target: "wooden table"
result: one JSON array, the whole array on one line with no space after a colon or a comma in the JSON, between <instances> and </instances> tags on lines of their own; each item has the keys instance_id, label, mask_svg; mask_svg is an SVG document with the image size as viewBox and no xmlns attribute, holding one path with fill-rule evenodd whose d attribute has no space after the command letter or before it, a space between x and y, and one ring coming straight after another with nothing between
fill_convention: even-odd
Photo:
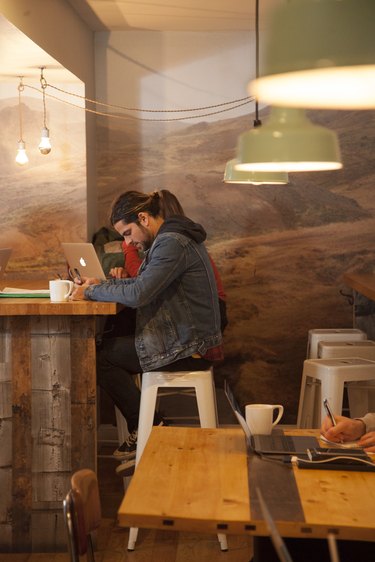
<instances>
[{"instance_id":1,"label":"wooden table","mask_svg":"<svg viewBox=\"0 0 375 562\"><path fill-rule=\"evenodd\" d=\"M96 372L95 349L96 316L114 314L121 308L118 304L86 301L51 303L49 298L0 298L0 546L0 550L51 552L65 547L66 539L62 519L62 501L70 486L70 474L81 467L96 469ZM6 284L19 287L47 288L47 282L29 283L12 281Z\"/></svg>"},{"instance_id":2,"label":"wooden table","mask_svg":"<svg viewBox=\"0 0 375 562\"><path fill-rule=\"evenodd\" d=\"M303 537L326 538L328 532L334 532L339 539L375 540L375 473L293 469L262 460L254 455L250 457L248 470L245 440L242 430L237 428L217 429L154 427L134 476L118 512L119 525L170 530L236 534L246 533L258 536L268 535L256 498L255 487L259 486L282 535L286 537ZM297 430L292 433L306 434L306 430ZM307 433L316 434L317 430L311 430Z\"/></svg>"},{"instance_id":3,"label":"wooden table","mask_svg":"<svg viewBox=\"0 0 375 562\"><path fill-rule=\"evenodd\" d=\"M343 275L343 281L350 287L359 293L365 296L369 299L375 301L375 273L365 272L348 272Z\"/></svg>"}]
</instances>

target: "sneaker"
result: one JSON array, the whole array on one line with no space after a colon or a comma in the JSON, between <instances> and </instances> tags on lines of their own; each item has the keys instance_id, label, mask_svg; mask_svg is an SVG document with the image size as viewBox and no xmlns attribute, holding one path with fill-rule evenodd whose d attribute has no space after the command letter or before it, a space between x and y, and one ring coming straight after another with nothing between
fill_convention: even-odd
<instances>
[{"instance_id":1,"label":"sneaker","mask_svg":"<svg viewBox=\"0 0 375 562\"><path fill-rule=\"evenodd\" d=\"M116 459L121 460L126 460L135 458L136 454L137 438L138 432L135 428L124 443L114 451L113 455Z\"/></svg>"},{"instance_id":2,"label":"sneaker","mask_svg":"<svg viewBox=\"0 0 375 562\"><path fill-rule=\"evenodd\" d=\"M134 475L135 465L135 458L133 458L122 462L116 469L116 474L121 477L125 477Z\"/></svg>"}]
</instances>

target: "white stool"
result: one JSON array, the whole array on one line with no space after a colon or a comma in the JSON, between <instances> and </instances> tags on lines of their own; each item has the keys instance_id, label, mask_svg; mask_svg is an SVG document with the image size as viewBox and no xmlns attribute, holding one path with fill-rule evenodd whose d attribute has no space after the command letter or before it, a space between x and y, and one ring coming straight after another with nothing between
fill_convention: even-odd
<instances>
[{"instance_id":1,"label":"white stool","mask_svg":"<svg viewBox=\"0 0 375 562\"><path fill-rule=\"evenodd\" d=\"M346 329L313 329L309 330L308 335L307 353L306 356L307 359L314 359L318 357L318 345L320 341L349 341L366 340L367 336L366 333L358 329Z\"/></svg>"},{"instance_id":2,"label":"white stool","mask_svg":"<svg viewBox=\"0 0 375 562\"><path fill-rule=\"evenodd\" d=\"M145 372L142 376L142 385L137 444L136 459L136 467L141 457L152 428L157 399L158 388L175 387L193 387L195 390L201 428L212 428L217 427L217 410L215 389L212 368L206 371L172 372ZM130 528L129 533L128 550L134 550L138 532L138 528ZM227 550L227 542L225 534L218 534L221 550Z\"/></svg>"},{"instance_id":3,"label":"white stool","mask_svg":"<svg viewBox=\"0 0 375 562\"><path fill-rule=\"evenodd\" d=\"M335 342L323 341L318 343L318 358L333 358L358 357L370 360L375 362L375 341L370 340L347 341ZM375 381L368 381L367 383L359 382L352 382L346 384L348 395L350 415L355 418L362 414L358 414L357 403L362 403L366 399L368 403L368 407L367 411L371 412L375 411Z\"/></svg>"},{"instance_id":4,"label":"white stool","mask_svg":"<svg viewBox=\"0 0 375 562\"><path fill-rule=\"evenodd\" d=\"M297 422L297 428L319 428L325 413L322 399L327 398L335 414L341 414L342 408L344 384L353 381L375 381L375 362L366 359L349 357L341 359L310 359L304 361ZM357 392L355 411L349 413L355 417L363 415L367 412L368 404L368 392ZM314 392L316 381L320 381L320 387L318 392Z\"/></svg>"}]
</instances>

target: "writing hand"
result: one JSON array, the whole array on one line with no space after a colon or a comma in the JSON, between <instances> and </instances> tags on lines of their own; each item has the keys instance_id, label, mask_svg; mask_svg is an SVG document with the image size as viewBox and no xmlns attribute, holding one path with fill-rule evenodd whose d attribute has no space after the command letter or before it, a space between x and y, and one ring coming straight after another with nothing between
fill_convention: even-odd
<instances>
[{"instance_id":1,"label":"writing hand","mask_svg":"<svg viewBox=\"0 0 375 562\"><path fill-rule=\"evenodd\" d=\"M361 420L357 420L341 416L334 416L337 423L337 425L332 427L332 423L328 415L323 421L321 431L324 437L329 440L335 442L340 442L353 441L358 439L365 433L365 424Z\"/></svg>"}]
</instances>

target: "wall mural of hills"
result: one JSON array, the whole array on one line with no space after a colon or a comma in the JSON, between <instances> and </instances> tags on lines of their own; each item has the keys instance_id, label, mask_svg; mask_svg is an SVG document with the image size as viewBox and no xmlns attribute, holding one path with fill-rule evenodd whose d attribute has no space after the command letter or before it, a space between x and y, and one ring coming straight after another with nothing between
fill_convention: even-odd
<instances>
[{"instance_id":1,"label":"wall mural of hills","mask_svg":"<svg viewBox=\"0 0 375 562\"><path fill-rule=\"evenodd\" d=\"M345 169L335 172L291 174L288 186L244 186L226 185L222 181L225 162L234 157L237 136L253 125L251 120L243 117L193 125L172 125L158 133L158 123L142 124L142 128L133 121L126 124L98 122L98 174L101 215L100 223L104 223L112 200L122 191L130 189L149 191L160 188L170 189L178 196L188 216L204 225L208 233L208 247L221 272L227 294L230 323L225 334L226 360L216 371L217 379L229 378L241 403L255 402L280 403L280 388L285 409L284 423L295 423L303 362L306 354L307 333L310 328L352 327L352 310L347 298L340 293L351 293L342 283L342 274L350 269L372 268L375 263L375 218L374 205L375 168L373 160L375 145L374 112L309 111L311 121L338 131Z\"/></svg>"},{"instance_id":2,"label":"wall mural of hills","mask_svg":"<svg viewBox=\"0 0 375 562\"><path fill-rule=\"evenodd\" d=\"M350 269L373 268L375 264L375 170L373 155L375 151L374 112L313 112L309 113L311 120L338 131L345 169L335 172L292 174L289 186L243 186L225 185L222 181L225 162L234 157L238 135L252 126L252 118L242 117L192 124L172 123L166 124L98 119L97 136L97 168L100 216L98 226L105 225L112 199L125 189L149 191L160 188L170 189L177 195L188 215L205 226L208 234L207 245L221 272L226 290L230 323L225 334L226 360L215 370L218 382L229 377L240 403L257 402L283 403L285 407L284 423L295 422L303 362L305 358L308 328L352 327L352 310L347 298L341 294L350 292L342 283L342 274ZM53 275L64 263L60 248L61 240L84 240L86 229L86 199L84 119L82 113L48 104L48 117L54 149L48 157L39 156L37 149L42 121L40 102L25 98L24 137L29 149L30 165L19 169L14 162L18 136L18 111L16 99L0 101L0 121L2 128L0 159L0 247L11 245L14 249L8 272L8 279L42 274Z\"/></svg>"}]
</instances>

